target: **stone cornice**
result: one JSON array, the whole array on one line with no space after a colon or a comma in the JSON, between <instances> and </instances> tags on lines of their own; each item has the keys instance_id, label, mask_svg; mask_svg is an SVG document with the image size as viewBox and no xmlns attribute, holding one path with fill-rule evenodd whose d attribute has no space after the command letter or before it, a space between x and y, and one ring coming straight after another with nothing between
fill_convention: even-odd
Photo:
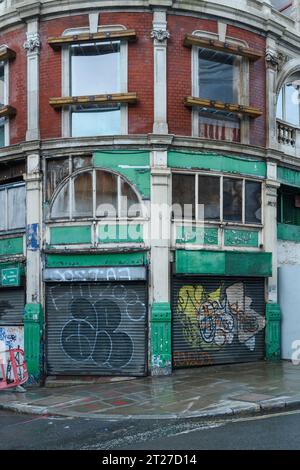
<instances>
[{"instance_id":1,"label":"stone cornice","mask_svg":"<svg viewBox=\"0 0 300 470\"><path fill-rule=\"evenodd\" d=\"M294 43L298 47L300 31L297 30L295 22L291 19L286 17L270 7L267 3L260 0L241 0L239 7L235 6L230 0L217 1L209 0L87 0L12 0L13 6L7 10L7 13L0 16L0 31L21 22L27 21L37 16L53 18L59 16L72 15L93 10L108 10L123 11L121 9L142 11L162 8L170 12L192 16L213 17L222 17L228 21L237 24L242 27L251 28L264 34L271 34L279 38L287 35L288 40Z\"/></svg>"},{"instance_id":2,"label":"stone cornice","mask_svg":"<svg viewBox=\"0 0 300 470\"><path fill-rule=\"evenodd\" d=\"M23 142L18 145L14 145L6 147L0 149L0 162L20 159L34 153L46 156L58 156L72 154L79 154L91 152L101 149L114 149L123 148L125 149L166 150L176 149L185 151L204 152L213 152L219 154L243 156L268 160L300 170L300 157L289 156L275 149L269 149L236 143L234 144L228 142L204 140L199 138L186 136L187 137L175 136L170 134L162 135L149 134L147 135L128 135L112 137L76 138L65 138L40 141Z\"/></svg>"}]
</instances>

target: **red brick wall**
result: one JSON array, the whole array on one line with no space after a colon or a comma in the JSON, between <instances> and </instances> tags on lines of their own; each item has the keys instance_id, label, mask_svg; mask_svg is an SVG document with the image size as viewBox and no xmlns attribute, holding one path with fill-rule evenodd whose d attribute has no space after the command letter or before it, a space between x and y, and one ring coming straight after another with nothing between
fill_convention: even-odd
<instances>
[{"instance_id":1,"label":"red brick wall","mask_svg":"<svg viewBox=\"0 0 300 470\"><path fill-rule=\"evenodd\" d=\"M129 134L145 134L153 132L153 42L150 36L152 25L152 13L124 13L112 12L101 14L101 24L122 24L137 31L138 41L128 46L128 91L137 92L139 99L138 105L129 106ZM191 65L191 49L183 46L184 35L198 29L217 33L217 22L212 20L204 20L186 16L168 15L168 28L171 34L168 44L168 61L167 65L168 87L168 113L169 133L191 136L191 110L183 105L184 97L190 95L192 78ZM61 112L53 110L49 103L49 98L61 95L61 51L56 52L46 43L49 36L60 36L66 28L88 27L88 14L60 18L41 22L42 51L40 57L40 126L42 139L61 138ZM25 140L27 123L26 56L23 46L25 39L26 28L22 27L1 36L1 43L6 44L17 52L17 57L10 65L10 104L18 109L17 116L11 120L10 132L12 144ZM265 61L262 59L250 65L250 104L259 107L265 112ZM227 35L248 41L249 46L261 51L265 50L265 39L258 35L233 26L228 26ZM251 144L261 146L265 144L266 123L265 116L251 121Z\"/></svg>"},{"instance_id":2,"label":"red brick wall","mask_svg":"<svg viewBox=\"0 0 300 470\"><path fill-rule=\"evenodd\" d=\"M204 20L188 17L173 15L168 15L168 28L171 34L168 46L168 114L169 132L180 135L191 135L191 110L187 108L183 105L183 98L192 94L191 48L183 47L183 40L186 34L198 30L213 32L217 33L217 22L210 20ZM260 107L265 115L266 100L265 91L266 87L265 80L265 67L264 60L262 59L250 65L250 105ZM265 48L265 39L258 35L233 26L229 25L227 31L228 36L247 41L250 47L260 51L264 52ZM261 146L265 146L265 137L266 127L265 116L251 121L250 128L250 143L254 145Z\"/></svg>"},{"instance_id":3,"label":"red brick wall","mask_svg":"<svg viewBox=\"0 0 300 470\"><path fill-rule=\"evenodd\" d=\"M12 31L1 34L0 44L5 44L16 52L16 58L9 62L9 104L17 109L17 113L16 116L10 119L10 144L14 144L25 140L27 125L27 81L26 77L27 61L27 55L23 48L23 44L26 39L26 30L23 26Z\"/></svg>"},{"instance_id":4,"label":"red brick wall","mask_svg":"<svg viewBox=\"0 0 300 470\"><path fill-rule=\"evenodd\" d=\"M184 97L188 96L192 94L191 48L184 47L183 42L185 35L199 29L213 32L217 32L217 23L213 21L174 15L168 15L168 28L170 32L170 38L168 44L168 68L167 72L168 78L168 115L169 133L174 134L191 136L192 130L191 125L192 113L190 108L185 107L183 103Z\"/></svg>"},{"instance_id":5,"label":"red brick wall","mask_svg":"<svg viewBox=\"0 0 300 470\"><path fill-rule=\"evenodd\" d=\"M137 31L138 41L134 43L129 43L128 50L128 91L137 92L139 99L138 105L129 106L129 134L144 134L152 131L153 113L153 48L150 34L152 23L152 14L140 13L101 13L101 24L120 24ZM51 36L60 36L66 28L88 27L88 15L81 15L46 21L41 24L41 35L43 43L43 53L41 54L40 95L41 117L40 116L41 138L47 139L61 136L61 112L53 110L49 104L49 98L61 95L61 53L55 51L47 45L47 38Z\"/></svg>"},{"instance_id":6,"label":"red brick wall","mask_svg":"<svg viewBox=\"0 0 300 470\"><path fill-rule=\"evenodd\" d=\"M249 81L250 97L250 105L260 108L263 112L262 117L255 119L251 119L250 124L250 144L257 146L265 146L266 142L266 71L264 58L263 58L255 62L250 63L250 77ZM227 32L228 36L240 39L246 41L250 47L263 53L265 52L266 44L265 38L251 32L232 26L228 26Z\"/></svg>"}]
</instances>

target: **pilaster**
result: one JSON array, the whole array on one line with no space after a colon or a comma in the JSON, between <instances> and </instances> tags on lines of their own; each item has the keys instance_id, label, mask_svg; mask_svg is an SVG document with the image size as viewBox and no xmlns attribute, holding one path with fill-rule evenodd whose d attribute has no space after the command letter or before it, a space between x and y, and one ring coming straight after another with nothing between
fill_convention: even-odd
<instances>
[{"instance_id":1,"label":"pilaster","mask_svg":"<svg viewBox=\"0 0 300 470\"><path fill-rule=\"evenodd\" d=\"M160 134L168 134L167 111L167 41L170 35L167 29L166 11L154 11L153 16L153 29L150 36L153 38L154 56L154 118L153 133Z\"/></svg>"},{"instance_id":2,"label":"pilaster","mask_svg":"<svg viewBox=\"0 0 300 470\"><path fill-rule=\"evenodd\" d=\"M29 19L27 23L27 38L23 46L27 54L27 126L26 139L27 141L40 139L39 119L39 56L41 44L39 33L39 22L37 18Z\"/></svg>"}]
</instances>

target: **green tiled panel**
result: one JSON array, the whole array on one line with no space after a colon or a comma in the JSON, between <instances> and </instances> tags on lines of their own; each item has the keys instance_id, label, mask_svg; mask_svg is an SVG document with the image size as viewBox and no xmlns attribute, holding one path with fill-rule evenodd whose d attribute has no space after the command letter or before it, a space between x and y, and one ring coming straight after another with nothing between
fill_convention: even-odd
<instances>
[{"instance_id":1,"label":"green tiled panel","mask_svg":"<svg viewBox=\"0 0 300 470\"><path fill-rule=\"evenodd\" d=\"M98 243L128 243L130 242L139 243L143 242L143 226L140 224L118 225L104 224L98 225Z\"/></svg>"},{"instance_id":2,"label":"green tiled panel","mask_svg":"<svg viewBox=\"0 0 300 470\"><path fill-rule=\"evenodd\" d=\"M224 232L224 245L227 246L231 246L252 247L258 247L258 231L242 230L235 230L225 229Z\"/></svg>"},{"instance_id":3,"label":"green tiled panel","mask_svg":"<svg viewBox=\"0 0 300 470\"><path fill-rule=\"evenodd\" d=\"M87 244L91 243L91 225L85 226L75 226L53 227L50 228L50 239L52 245L66 244Z\"/></svg>"},{"instance_id":4,"label":"green tiled panel","mask_svg":"<svg viewBox=\"0 0 300 470\"><path fill-rule=\"evenodd\" d=\"M186 226L176 226L176 243L181 244L189 243L191 244L214 245L218 245L218 228L209 228Z\"/></svg>"},{"instance_id":5,"label":"green tiled panel","mask_svg":"<svg viewBox=\"0 0 300 470\"><path fill-rule=\"evenodd\" d=\"M278 239L283 240L289 241L298 242L300 243L300 226L293 225L287 224L278 224L277 229L277 235Z\"/></svg>"},{"instance_id":6,"label":"green tiled panel","mask_svg":"<svg viewBox=\"0 0 300 470\"><path fill-rule=\"evenodd\" d=\"M147 264L147 256L145 252L136 252L132 253L116 253L94 254L51 254L47 255L47 267L51 268L54 267L75 267L120 266L135 266Z\"/></svg>"},{"instance_id":7,"label":"green tiled panel","mask_svg":"<svg viewBox=\"0 0 300 470\"><path fill-rule=\"evenodd\" d=\"M23 237L14 237L16 238L11 238L1 239L0 242L0 256L23 254Z\"/></svg>"}]
</instances>

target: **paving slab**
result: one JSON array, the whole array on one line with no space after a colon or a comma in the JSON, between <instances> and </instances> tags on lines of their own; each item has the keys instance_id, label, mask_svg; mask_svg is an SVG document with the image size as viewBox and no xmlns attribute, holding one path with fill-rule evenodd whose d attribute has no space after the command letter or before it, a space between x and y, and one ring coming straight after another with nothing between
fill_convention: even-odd
<instances>
[{"instance_id":1,"label":"paving slab","mask_svg":"<svg viewBox=\"0 0 300 470\"><path fill-rule=\"evenodd\" d=\"M289 362L270 363L263 361L258 363L229 365L177 370L169 377L148 377L125 380L118 380L83 384L72 386L55 387L52 380L51 387L28 388L25 394L0 391L0 408L7 409L22 413L44 414L64 416L77 416L89 418L124 419L140 419L205 418L273 412L289 408L300 407L300 366L293 365Z\"/></svg>"}]
</instances>

